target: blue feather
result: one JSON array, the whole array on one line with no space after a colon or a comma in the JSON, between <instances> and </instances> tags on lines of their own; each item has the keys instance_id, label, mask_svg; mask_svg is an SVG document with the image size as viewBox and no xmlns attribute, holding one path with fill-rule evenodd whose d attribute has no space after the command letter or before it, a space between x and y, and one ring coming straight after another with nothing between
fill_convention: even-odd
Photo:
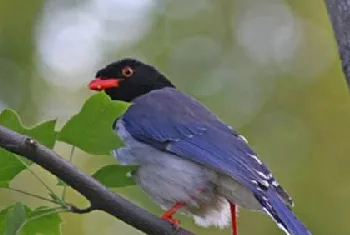
<instances>
[{"instance_id":1,"label":"blue feather","mask_svg":"<svg viewBox=\"0 0 350 235\"><path fill-rule=\"evenodd\" d=\"M220 120L212 113L198 102L173 88L166 88L161 90L156 90L149 93L134 100L134 104L129 108L122 118L126 129L135 139L148 144L158 149L180 156L211 168L221 173L227 174L253 192L255 196L267 213L273 217L275 221L291 234L296 235L307 235L311 234L294 215L288 206L292 203L288 195L276 181L267 167L257 158L256 154L240 136L238 133L231 129Z\"/></svg>"},{"instance_id":2,"label":"blue feather","mask_svg":"<svg viewBox=\"0 0 350 235\"><path fill-rule=\"evenodd\" d=\"M288 234L297 235L311 235L311 232L307 230L307 229L298 219L294 214L279 198L275 191L269 189L266 194L267 201L261 200L260 202L263 206L266 213L271 216L274 221L278 224L278 226Z\"/></svg>"}]
</instances>

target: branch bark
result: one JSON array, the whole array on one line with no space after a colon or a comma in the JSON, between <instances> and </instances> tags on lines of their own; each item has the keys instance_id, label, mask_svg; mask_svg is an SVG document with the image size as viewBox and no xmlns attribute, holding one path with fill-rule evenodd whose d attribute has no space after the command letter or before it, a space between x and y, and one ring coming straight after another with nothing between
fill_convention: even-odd
<instances>
[{"instance_id":1,"label":"branch bark","mask_svg":"<svg viewBox=\"0 0 350 235\"><path fill-rule=\"evenodd\" d=\"M324 0L327 8L329 17L331 21L338 46L340 57L342 61L342 66L344 74L345 74L348 85L350 88L350 0Z\"/></svg>"},{"instance_id":2,"label":"branch bark","mask_svg":"<svg viewBox=\"0 0 350 235\"><path fill-rule=\"evenodd\" d=\"M19 134L0 125L0 147L24 157L34 162L58 177L89 200L91 204L91 208L87 212L93 209L103 211L148 234L155 235L193 235L195 234L181 228L176 229L166 221L159 218L151 214L145 210L137 206L108 189L93 178L82 171L49 149L26 136Z\"/></svg>"}]
</instances>

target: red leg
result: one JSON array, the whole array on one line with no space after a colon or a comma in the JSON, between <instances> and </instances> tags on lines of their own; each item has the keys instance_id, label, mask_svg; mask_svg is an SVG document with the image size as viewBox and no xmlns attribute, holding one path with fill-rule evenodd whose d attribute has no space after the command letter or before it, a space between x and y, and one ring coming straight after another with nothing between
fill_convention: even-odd
<instances>
[{"instance_id":1,"label":"red leg","mask_svg":"<svg viewBox=\"0 0 350 235\"><path fill-rule=\"evenodd\" d=\"M161 218L166 220L172 224L176 226L178 226L180 223L180 221L173 218L172 217L179 209L185 205L185 201L179 201L168 210L162 214ZM203 186L199 188L195 194L191 196L190 194L189 199L194 199L196 194L201 192L205 190L205 187Z\"/></svg>"},{"instance_id":2,"label":"red leg","mask_svg":"<svg viewBox=\"0 0 350 235\"><path fill-rule=\"evenodd\" d=\"M238 231L237 218L237 210L236 205L229 201L231 210L232 226L232 235L238 235Z\"/></svg>"},{"instance_id":3,"label":"red leg","mask_svg":"<svg viewBox=\"0 0 350 235\"><path fill-rule=\"evenodd\" d=\"M180 221L175 219L172 216L186 203L183 201L179 201L181 202L178 202L168 210L162 214L161 218L166 220L172 224L176 226L178 226L180 223Z\"/></svg>"}]
</instances>

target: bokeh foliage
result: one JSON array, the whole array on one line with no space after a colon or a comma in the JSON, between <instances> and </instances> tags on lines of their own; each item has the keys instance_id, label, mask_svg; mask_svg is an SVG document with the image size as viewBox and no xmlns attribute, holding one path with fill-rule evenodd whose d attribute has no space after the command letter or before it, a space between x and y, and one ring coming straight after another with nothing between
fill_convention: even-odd
<instances>
[{"instance_id":1,"label":"bokeh foliage","mask_svg":"<svg viewBox=\"0 0 350 235\"><path fill-rule=\"evenodd\" d=\"M131 45L115 48L113 43L108 45L101 64L125 56L137 56L155 65L167 74L178 87L199 99L228 123L243 133L260 156L296 201L295 212L315 234L350 234L350 229L348 225L350 187L348 167L350 163L349 153L350 125L349 95L336 53L336 46L323 2L318 0L289 0L285 2L305 25L303 36L305 40L293 58L281 66L277 63L257 63L256 58L248 56L240 41L238 29L243 16L255 17L247 13L257 1L249 0L200 1L206 4L194 13L186 13L197 6L198 1L155 1L162 8L151 13L153 25L141 38ZM83 102L89 94L86 87L73 91L49 85L50 76L42 77L37 68L37 30L45 5L56 1L33 0L29 2L1 0L0 8L0 100L20 113L24 123L34 123L41 120L58 118L59 123L65 121L80 108ZM141 234L101 212L82 216L66 215L62 234L114 234L117 230L122 234ZM240 233L245 234L282 234L266 215L242 210L239 217ZM102 166L115 163L112 158L94 158L78 150L74 162L88 172L92 173ZM160 213L160 209L135 187L117 190L125 196L155 213ZM4 209L8 202L14 203L20 199L34 206L40 205L40 202L0 191L0 204ZM25 173L21 173L13 184L21 188L28 184L28 190L44 191ZM205 229L195 227L190 219L185 219L182 224L200 234L229 234L229 230L219 231L215 228ZM54 149L68 158L70 148L59 143ZM86 203L77 195L69 190L68 199L81 204ZM85 1L65 1L73 7L81 8ZM264 44L267 35L256 35L256 45ZM49 100L51 104L43 109L41 100ZM50 181L51 175L42 174L55 186L56 180ZM95 75L91 72L91 77L84 78L87 83ZM315 67L321 67L321 72L314 73ZM47 114L56 109L55 116ZM261 4L276 2L264 0Z\"/></svg>"}]
</instances>

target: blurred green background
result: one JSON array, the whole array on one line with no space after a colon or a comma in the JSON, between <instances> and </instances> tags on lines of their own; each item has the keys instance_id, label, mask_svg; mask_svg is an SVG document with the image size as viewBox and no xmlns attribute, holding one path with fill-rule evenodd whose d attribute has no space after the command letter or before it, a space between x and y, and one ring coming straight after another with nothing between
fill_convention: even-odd
<instances>
[{"instance_id":1,"label":"blurred green background","mask_svg":"<svg viewBox=\"0 0 350 235\"><path fill-rule=\"evenodd\" d=\"M206 0L74 0L33 0L29 1L11 0L0 0L0 109L11 108L19 112L25 124L30 125L42 120L56 118L61 124L79 109L86 98L92 94L87 88L87 84L95 76L95 71L107 63L126 56L139 58L158 67L181 89L193 95L215 112L224 120L246 136L249 142L296 201L295 211L314 234L349 234L350 163L350 103L346 83L341 71L335 42L325 8L322 0L222 0L218 1ZM109 216L100 212L94 212L87 215L76 215L64 214L63 235L84 234L126 234L135 235L141 233ZM239 219L240 234L283 234L266 215L241 209ZM77 150L73 162L87 172L92 173L103 165L116 163L112 157L91 156ZM123 195L139 205L159 215L161 211L136 186L117 190ZM46 190L27 172L22 172L13 182L11 186L44 195ZM6 191L0 190L0 208L20 200L33 207L43 205L41 201ZM191 220L180 216L183 226L199 234L230 234L229 230L203 229L194 226ZM58 191L63 189L56 186L56 179L38 167L33 166L35 170ZM88 204L78 194L69 189L67 200L82 206ZM57 144L56 151L68 158L70 147L63 144Z\"/></svg>"}]
</instances>

